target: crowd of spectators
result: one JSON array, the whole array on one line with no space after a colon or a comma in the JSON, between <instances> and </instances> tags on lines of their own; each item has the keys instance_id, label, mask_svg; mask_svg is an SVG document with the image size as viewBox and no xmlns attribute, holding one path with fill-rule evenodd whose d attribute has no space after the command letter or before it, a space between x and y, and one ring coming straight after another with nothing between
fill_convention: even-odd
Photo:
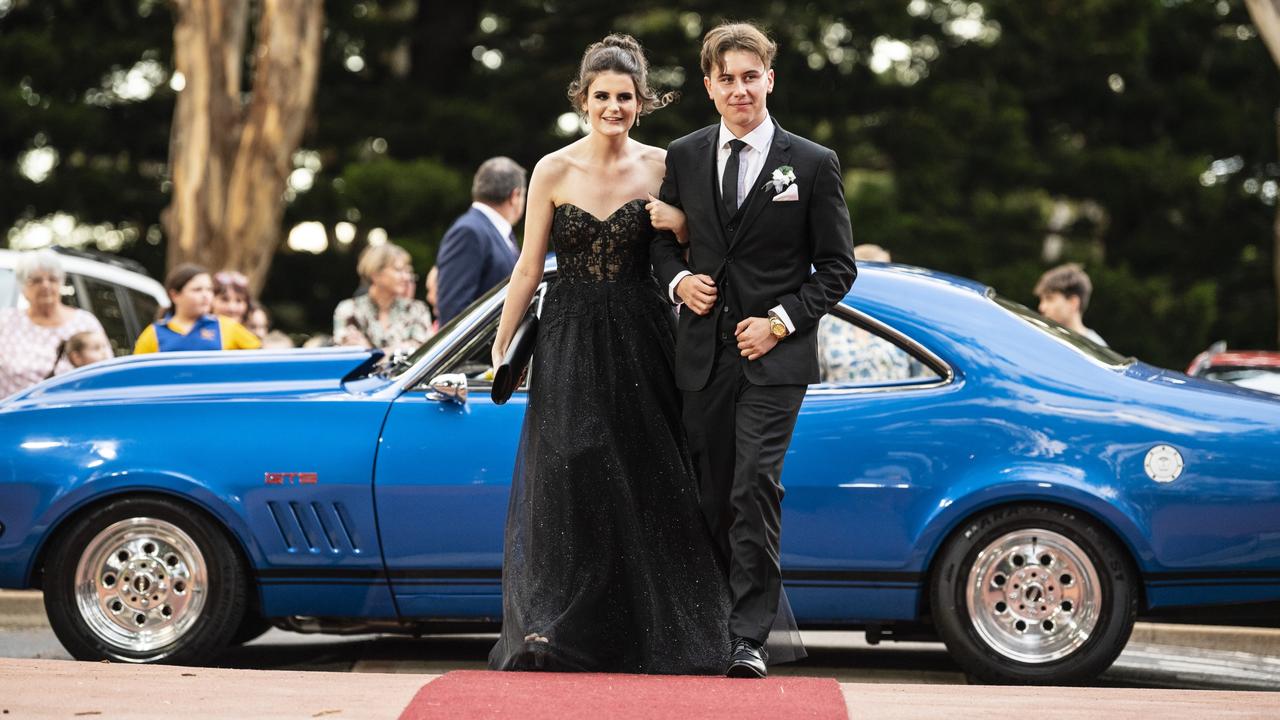
<instances>
[{"instance_id":1,"label":"crowd of spectators","mask_svg":"<svg viewBox=\"0 0 1280 720\"><path fill-rule=\"evenodd\" d=\"M361 285L352 297L340 302L334 311L332 336L315 336L303 346L337 345L379 348L389 355L411 352L468 305L508 277L520 253L513 227L523 216L527 171L507 157L485 160L473 177L471 206L457 218L442 239L437 262L425 275L425 302L416 298L418 281L409 252L391 242L366 248L356 263ZM67 278L58 254L48 249L23 254L15 271L28 307L0 309L0 398L55 375L112 357L112 349L98 320L91 313L64 304L62 289ZM292 338L271 328L271 315L253 296L248 276L232 268L213 273L199 265L180 265L164 279L171 306L136 338L134 353L186 350L229 350L295 347ZM827 316L819 327L819 352L823 383L910 380L922 367L888 341L852 323ZM1079 265L1069 264L1047 271L1034 288L1042 315L1105 346L1101 338L1082 322L1093 289L1088 276ZM876 245L855 246L855 256L862 261L890 262L889 253Z\"/></svg>"},{"instance_id":2,"label":"crowd of spectators","mask_svg":"<svg viewBox=\"0 0 1280 720\"><path fill-rule=\"evenodd\" d=\"M261 347L261 340L247 329L234 316L218 314L214 310L218 296L213 279L208 270L196 264L185 264L177 267L167 275L164 285L172 305L164 316L144 329L134 347L134 354L175 351L226 350L256 349ZM247 300L237 299L231 307L239 312L241 319L247 310Z\"/></svg>"}]
</instances>

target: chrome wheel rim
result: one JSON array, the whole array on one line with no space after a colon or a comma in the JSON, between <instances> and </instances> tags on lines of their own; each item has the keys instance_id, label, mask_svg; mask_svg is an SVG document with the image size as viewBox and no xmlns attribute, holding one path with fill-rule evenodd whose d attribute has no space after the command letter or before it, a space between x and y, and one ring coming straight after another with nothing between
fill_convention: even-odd
<instances>
[{"instance_id":1,"label":"chrome wheel rim","mask_svg":"<svg viewBox=\"0 0 1280 720\"><path fill-rule=\"evenodd\" d=\"M111 646L130 652L145 653L166 647L188 633L202 614L207 597L207 566L198 546L182 529L164 520L143 517L123 520L104 529L88 543L76 568L75 597L79 612L93 634Z\"/></svg>"},{"instance_id":2,"label":"chrome wheel rim","mask_svg":"<svg viewBox=\"0 0 1280 720\"><path fill-rule=\"evenodd\" d=\"M977 556L967 578L968 615L972 626L987 645L1004 657L1028 664L1048 663L1066 657L1080 649L1090 638L1097 624L1101 607L1101 584L1098 572L1088 555L1080 546L1062 534L1041 528L1029 528L1008 533L986 546Z\"/></svg>"}]
</instances>

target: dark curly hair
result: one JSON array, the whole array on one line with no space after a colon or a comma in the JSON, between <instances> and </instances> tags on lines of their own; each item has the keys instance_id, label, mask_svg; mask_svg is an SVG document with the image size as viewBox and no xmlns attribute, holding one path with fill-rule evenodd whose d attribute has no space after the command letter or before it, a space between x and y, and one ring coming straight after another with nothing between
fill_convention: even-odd
<instances>
[{"instance_id":1,"label":"dark curly hair","mask_svg":"<svg viewBox=\"0 0 1280 720\"><path fill-rule=\"evenodd\" d=\"M601 41L591 44L584 53L577 76L569 85L567 95L575 111L582 112L590 85L597 75L604 72L612 72L629 75L635 86L639 106L638 115L646 115L669 104L678 97L674 91L659 95L648 84L648 64L642 45L631 36L624 34L610 34Z\"/></svg>"}]
</instances>

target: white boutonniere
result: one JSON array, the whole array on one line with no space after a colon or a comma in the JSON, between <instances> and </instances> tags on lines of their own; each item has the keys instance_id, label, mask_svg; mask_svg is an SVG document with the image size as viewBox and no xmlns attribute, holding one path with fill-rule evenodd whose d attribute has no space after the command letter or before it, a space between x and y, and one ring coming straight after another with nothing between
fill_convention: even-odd
<instances>
[{"instance_id":1,"label":"white boutonniere","mask_svg":"<svg viewBox=\"0 0 1280 720\"><path fill-rule=\"evenodd\" d=\"M775 193L779 193L796 182L796 178L793 168L788 165L784 165L775 169L772 173L770 180L766 182L766 185L772 185Z\"/></svg>"}]
</instances>

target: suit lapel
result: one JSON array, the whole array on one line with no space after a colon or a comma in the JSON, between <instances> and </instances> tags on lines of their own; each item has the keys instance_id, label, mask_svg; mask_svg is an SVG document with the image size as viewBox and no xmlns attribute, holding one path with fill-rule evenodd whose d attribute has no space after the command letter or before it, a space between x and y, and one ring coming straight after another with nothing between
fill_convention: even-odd
<instances>
[{"instance_id":1,"label":"suit lapel","mask_svg":"<svg viewBox=\"0 0 1280 720\"><path fill-rule=\"evenodd\" d=\"M733 245L747 233L755 219L776 194L772 185L768 184L774 169L790 163L790 141L788 133L774 120L770 118L775 128L770 150L741 212L740 224L730 244Z\"/></svg>"},{"instance_id":2,"label":"suit lapel","mask_svg":"<svg viewBox=\"0 0 1280 720\"><path fill-rule=\"evenodd\" d=\"M729 237L724 229L723 212L723 205L721 201L717 173L717 157L718 149L716 141L719 133L719 123L709 127L704 134L694 158L693 177L704 176L704 188L709 193L708 202L715 213L713 224L721 241L726 247L729 243Z\"/></svg>"}]
</instances>

